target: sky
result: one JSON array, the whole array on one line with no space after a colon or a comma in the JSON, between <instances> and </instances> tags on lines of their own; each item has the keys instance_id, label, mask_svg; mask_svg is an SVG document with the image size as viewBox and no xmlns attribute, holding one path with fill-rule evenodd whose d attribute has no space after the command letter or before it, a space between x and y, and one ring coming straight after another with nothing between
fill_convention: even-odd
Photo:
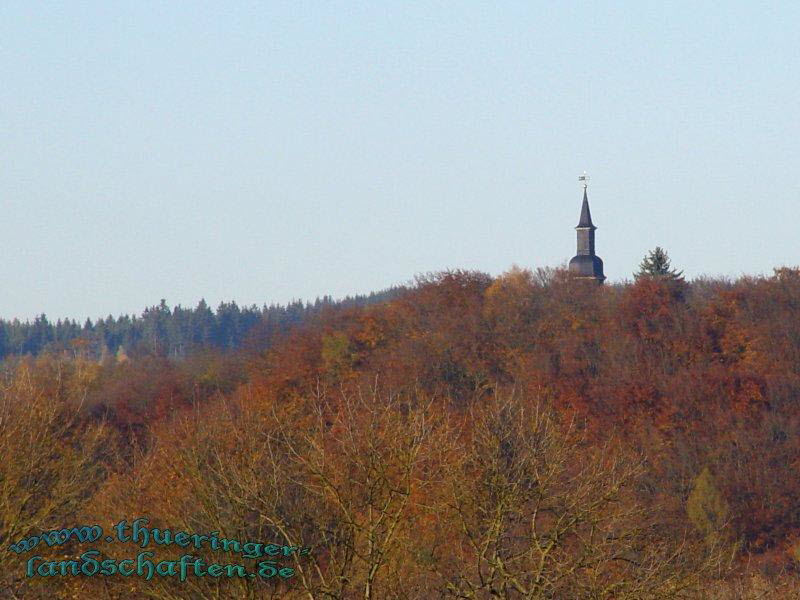
<instances>
[{"instance_id":1,"label":"sky","mask_svg":"<svg viewBox=\"0 0 800 600\"><path fill-rule=\"evenodd\" d=\"M496 275L515 265L532 268L563 265L575 254L575 232L582 194L577 177L586 170L599 254L610 282L631 278L643 256L658 244L667 250L675 266L691 277L772 274L772 267L800 264L800 135L800 2L393 2L23 2L0 2L0 318L82 318L140 312L164 298L169 305L195 306L202 297L213 307L223 301L261 305L328 295L338 298L406 283L419 274L450 269L474 269Z\"/></svg>"}]
</instances>

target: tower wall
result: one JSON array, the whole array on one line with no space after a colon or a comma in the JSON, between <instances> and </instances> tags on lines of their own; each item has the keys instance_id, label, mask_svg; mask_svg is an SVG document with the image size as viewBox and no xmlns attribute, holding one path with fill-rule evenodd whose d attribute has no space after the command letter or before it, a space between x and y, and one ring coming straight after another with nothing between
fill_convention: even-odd
<instances>
[{"instance_id":1,"label":"tower wall","mask_svg":"<svg viewBox=\"0 0 800 600\"><path fill-rule=\"evenodd\" d=\"M595 230L588 228L582 228L577 230L577 255L595 255Z\"/></svg>"}]
</instances>

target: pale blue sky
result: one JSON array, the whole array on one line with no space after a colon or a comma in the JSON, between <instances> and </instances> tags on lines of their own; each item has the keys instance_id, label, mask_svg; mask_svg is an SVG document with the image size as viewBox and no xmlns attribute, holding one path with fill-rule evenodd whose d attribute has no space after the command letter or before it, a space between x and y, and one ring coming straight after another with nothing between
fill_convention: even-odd
<instances>
[{"instance_id":1,"label":"pale blue sky","mask_svg":"<svg viewBox=\"0 0 800 600\"><path fill-rule=\"evenodd\" d=\"M800 264L800 172L800 2L629 2L584 4L516 2L337 3L13 2L0 2L0 250L0 317L90 317L139 311L165 297L170 305L231 300L246 304L362 293L409 281L416 273L464 267L497 274L512 266L557 266L573 256L581 196L576 177L585 169L591 176L590 199L597 232L597 249L611 281L629 277L647 250L661 244L688 275L770 273L773 266Z\"/></svg>"}]
</instances>

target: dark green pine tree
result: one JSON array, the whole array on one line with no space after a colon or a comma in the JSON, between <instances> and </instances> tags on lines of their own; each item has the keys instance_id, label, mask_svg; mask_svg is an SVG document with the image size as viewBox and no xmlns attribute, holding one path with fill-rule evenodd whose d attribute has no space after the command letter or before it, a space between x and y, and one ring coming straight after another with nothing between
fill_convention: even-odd
<instances>
[{"instance_id":1,"label":"dark green pine tree","mask_svg":"<svg viewBox=\"0 0 800 600\"><path fill-rule=\"evenodd\" d=\"M202 297L190 318L190 326L192 338L192 342L195 348L199 348L207 345L213 342L215 326L216 322L214 314Z\"/></svg>"},{"instance_id":2,"label":"dark green pine tree","mask_svg":"<svg viewBox=\"0 0 800 600\"><path fill-rule=\"evenodd\" d=\"M671 267L670 259L666 251L659 247L657 247L645 256L639 267L639 271L633 275L637 280L641 277L657 277L675 280L682 280L683 271L678 271Z\"/></svg>"},{"instance_id":3,"label":"dark green pine tree","mask_svg":"<svg viewBox=\"0 0 800 600\"><path fill-rule=\"evenodd\" d=\"M143 326L143 336L146 343L146 347L153 355L160 356L166 356L169 350L168 339L168 325L171 315L171 310L167 305L165 299L161 299L160 305L146 308L142 316Z\"/></svg>"}]
</instances>

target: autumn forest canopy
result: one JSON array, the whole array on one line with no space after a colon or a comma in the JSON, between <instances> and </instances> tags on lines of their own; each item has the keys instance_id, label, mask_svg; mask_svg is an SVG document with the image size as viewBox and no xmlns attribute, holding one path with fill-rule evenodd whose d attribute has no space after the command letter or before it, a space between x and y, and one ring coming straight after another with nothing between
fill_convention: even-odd
<instances>
[{"instance_id":1,"label":"autumn forest canopy","mask_svg":"<svg viewBox=\"0 0 800 600\"><path fill-rule=\"evenodd\" d=\"M685 280L663 254L651 253L632 282L604 286L572 279L564 269L511 270L497 277L467 270L422 275L412 284L365 297L268 307L171 308L164 302L139 316L86 322L0 322L3 385L0 394L0 589L8 598L615 598L690 598L727 599L800 597L800 401L800 268L779 268L771 276ZM226 537L313 548L309 556L286 561L298 574L284 582L197 578L180 583L171 578L24 578L24 558L5 549L30 533L81 523L111 524L145 514L157 528L224 533ZM120 546L97 543L102 553L121 554ZM77 543L60 554L81 553Z\"/></svg>"}]
</instances>

